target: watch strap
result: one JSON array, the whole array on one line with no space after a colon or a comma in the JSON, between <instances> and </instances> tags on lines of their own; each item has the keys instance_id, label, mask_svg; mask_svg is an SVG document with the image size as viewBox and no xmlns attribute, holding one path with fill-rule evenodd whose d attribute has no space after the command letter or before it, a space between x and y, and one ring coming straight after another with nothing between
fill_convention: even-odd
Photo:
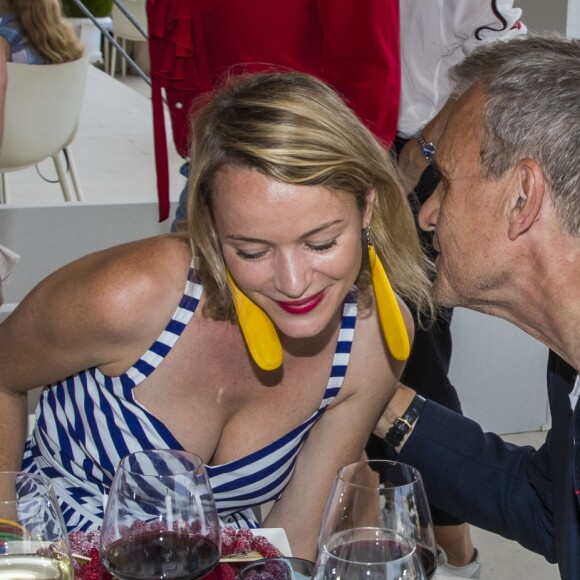
<instances>
[{"instance_id":1,"label":"watch strap","mask_svg":"<svg viewBox=\"0 0 580 580\"><path fill-rule=\"evenodd\" d=\"M426 399L417 393L409 406L402 416L396 419L393 425L386 434L384 440L388 445L394 448L399 447L405 437L411 430L413 425L417 419Z\"/></svg>"}]
</instances>

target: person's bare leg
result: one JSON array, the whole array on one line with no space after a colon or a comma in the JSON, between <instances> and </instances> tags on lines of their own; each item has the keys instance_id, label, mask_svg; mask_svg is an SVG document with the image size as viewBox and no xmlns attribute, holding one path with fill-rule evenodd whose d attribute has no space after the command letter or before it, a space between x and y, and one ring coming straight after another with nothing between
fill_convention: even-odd
<instances>
[{"instance_id":1,"label":"person's bare leg","mask_svg":"<svg viewBox=\"0 0 580 580\"><path fill-rule=\"evenodd\" d=\"M476 555L474 546L471 537L469 524L459 524L461 525L434 526L435 536L437 544L446 552L449 564L456 566L464 566L472 562Z\"/></svg>"}]
</instances>

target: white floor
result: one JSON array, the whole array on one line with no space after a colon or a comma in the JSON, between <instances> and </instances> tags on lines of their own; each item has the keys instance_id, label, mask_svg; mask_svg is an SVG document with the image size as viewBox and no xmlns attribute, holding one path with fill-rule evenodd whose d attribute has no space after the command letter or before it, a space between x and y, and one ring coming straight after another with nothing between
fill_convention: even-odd
<instances>
[{"instance_id":1,"label":"white floor","mask_svg":"<svg viewBox=\"0 0 580 580\"><path fill-rule=\"evenodd\" d=\"M77 168L85 200L91 203L116 203L154 201L156 197L156 182L153 149L153 136L150 101L144 94L150 95L142 80L127 76L128 87L91 65L89 69L86 95L77 134L71 148ZM43 204L63 201L60 185L43 180L39 173L49 180L55 180L56 174L51 160L46 160L37 167L7 174L9 185L9 202L13 204ZM167 122L171 193L171 199L177 199L185 182L178 171L182 161L176 153L171 140L171 128ZM139 92L130 88L131 80Z\"/></svg>"},{"instance_id":2,"label":"white floor","mask_svg":"<svg viewBox=\"0 0 580 580\"><path fill-rule=\"evenodd\" d=\"M72 147L84 191L85 201L92 203L123 203L155 201L156 193L151 116L148 87L138 78L131 76L113 79L101 71L91 67L85 103L77 137ZM483 566L482 578L489 580L547 580L559 578L556 567L546 563L543 558L527 551L515 543L474 528L473 535ZM15 204L36 205L62 201L59 184L47 183L32 169L10 174L10 202ZM184 182L178 171L182 161L175 153L170 137L170 127L167 123L169 140L168 145L171 181L171 198L176 201ZM509 440L519 444L540 445L546 433L539 432L507 436ZM38 169L47 177L54 178L54 170L51 162L44 162Z\"/></svg>"}]
</instances>

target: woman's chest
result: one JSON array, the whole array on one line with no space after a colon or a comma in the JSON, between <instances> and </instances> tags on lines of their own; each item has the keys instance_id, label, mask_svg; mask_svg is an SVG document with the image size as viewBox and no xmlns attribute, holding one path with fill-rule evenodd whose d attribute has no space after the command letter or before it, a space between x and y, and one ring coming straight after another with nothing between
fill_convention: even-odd
<instances>
[{"instance_id":1,"label":"woman's chest","mask_svg":"<svg viewBox=\"0 0 580 580\"><path fill-rule=\"evenodd\" d=\"M208 464L222 464L248 455L282 437L312 416L320 407L325 397L334 357L334 348L323 349L315 356L294 356L286 354L283 366L277 371L265 372L258 369L252 364L237 326L224 323L208 329L202 324L188 333L184 333L152 375L134 390L136 400L165 425L184 448L200 454Z\"/></svg>"}]
</instances>

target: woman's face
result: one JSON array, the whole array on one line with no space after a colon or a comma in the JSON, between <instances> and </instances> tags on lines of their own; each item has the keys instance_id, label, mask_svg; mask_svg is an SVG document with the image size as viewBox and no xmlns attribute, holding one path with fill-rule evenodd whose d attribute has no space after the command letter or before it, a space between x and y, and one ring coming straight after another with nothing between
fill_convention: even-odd
<instances>
[{"instance_id":1,"label":"woman's face","mask_svg":"<svg viewBox=\"0 0 580 580\"><path fill-rule=\"evenodd\" d=\"M355 282L361 266L361 229L370 224L373 193L367 195L367 208L361 216L353 195L334 191L320 186L291 185L274 180L255 170L229 166L221 169L216 176L212 195L214 217L226 264L239 287L269 315L279 331L292 338L314 337L324 330L342 305L345 296Z\"/></svg>"}]
</instances>

